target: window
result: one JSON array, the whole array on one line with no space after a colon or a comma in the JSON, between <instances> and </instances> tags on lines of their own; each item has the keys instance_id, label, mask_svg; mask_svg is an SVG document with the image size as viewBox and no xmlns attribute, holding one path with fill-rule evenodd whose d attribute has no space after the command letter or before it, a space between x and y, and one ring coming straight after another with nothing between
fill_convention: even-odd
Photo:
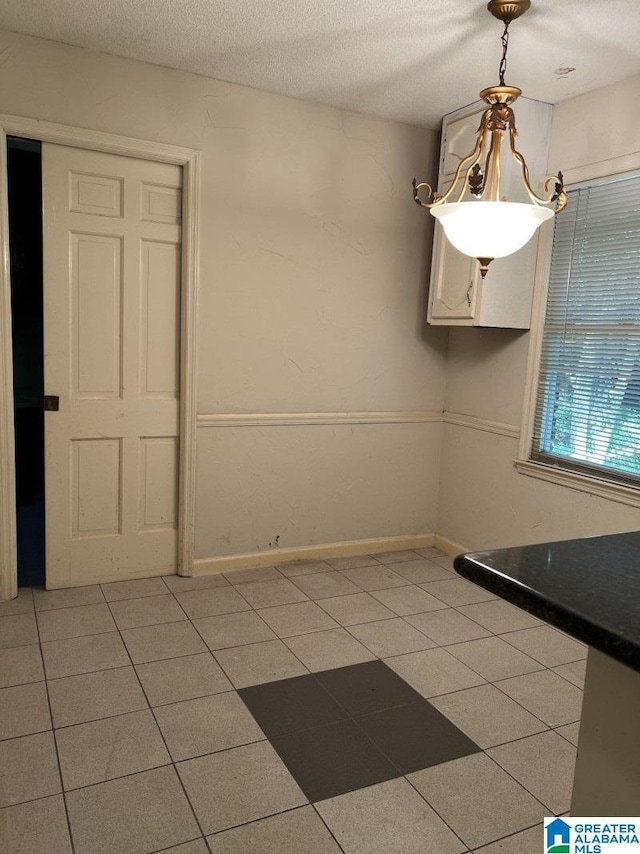
<instances>
[{"instance_id":1,"label":"window","mask_svg":"<svg viewBox=\"0 0 640 854\"><path fill-rule=\"evenodd\" d=\"M609 178L571 191L568 209L556 218L535 417L532 453L533 461L640 487L640 175Z\"/></svg>"}]
</instances>

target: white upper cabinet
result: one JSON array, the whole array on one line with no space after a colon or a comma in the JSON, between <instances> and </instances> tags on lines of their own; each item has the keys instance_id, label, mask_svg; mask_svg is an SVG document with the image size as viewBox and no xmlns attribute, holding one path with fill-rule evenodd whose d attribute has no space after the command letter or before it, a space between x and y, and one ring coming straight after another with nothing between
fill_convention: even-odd
<instances>
[{"instance_id":1,"label":"white upper cabinet","mask_svg":"<svg viewBox=\"0 0 640 854\"><path fill-rule=\"evenodd\" d=\"M478 261L459 253L445 238L441 225L436 222L435 226L427 322L433 325L473 326L524 329L529 329L538 242L538 235L514 255L492 261L484 281L480 275ZM552 114L551 105L521 97L513 104L518 133L517 146L528 164L533 188L539 193L547 173L547 161ZM439 193L446 191L461 159L473 150L477 130L486 104L478 102L444 117L438 186ZM501 160L504 193L512 201L528 201L521 179L520 169L510 154L506 137ZM464 200L473 201L474 197L466 190ZM541 228L553 228L552 221ZM562 168L560 163L552 169Z\"/></svg>"}]
</instances>

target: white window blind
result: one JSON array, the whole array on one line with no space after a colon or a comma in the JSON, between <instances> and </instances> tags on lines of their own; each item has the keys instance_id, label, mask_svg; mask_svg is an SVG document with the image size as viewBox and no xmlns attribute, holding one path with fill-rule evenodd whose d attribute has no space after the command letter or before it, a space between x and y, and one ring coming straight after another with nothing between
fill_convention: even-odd
<instances>
[{"instance_id":1,"label":"white window blind","mask_svg":"<svg viewBox=\"0 0 640 854\"><path fill-rule=\"evenodd\" d=\"M606 180L570 192L569 207L556 218L531 459L640 487L640 175Z\"/></svg>"}]
</instances>

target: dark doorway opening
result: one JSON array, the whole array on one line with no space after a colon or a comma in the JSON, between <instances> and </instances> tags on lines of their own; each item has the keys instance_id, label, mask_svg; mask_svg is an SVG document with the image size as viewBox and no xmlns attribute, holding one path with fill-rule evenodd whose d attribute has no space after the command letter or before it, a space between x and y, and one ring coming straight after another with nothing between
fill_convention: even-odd
<instances>
[{"instance_id":1,"label":"dark doorway opening","mask_svg":"<svg viewBox=\"0 0 640 854\"><path fill-rule=\"evenodd\" d=\"M12 323L15 439L18 575L18 586L45 584L44 430L43 277L42 190L41 144L35 141L9 137L7 151Z\"/></svg>"}]
</instances>

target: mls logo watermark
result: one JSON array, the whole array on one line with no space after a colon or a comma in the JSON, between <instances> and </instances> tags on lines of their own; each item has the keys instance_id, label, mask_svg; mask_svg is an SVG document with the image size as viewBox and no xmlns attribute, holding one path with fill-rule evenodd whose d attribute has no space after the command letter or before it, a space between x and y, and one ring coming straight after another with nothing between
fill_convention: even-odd
<instances>
[{"instance_id":1,"label":"mls logo watermark","mask_svg":"<svg viewBox=\"0 0 640 854\"><path fill-rule=\"evenodd\" d=\"M640 854L640 817L579 817L555 818L544 818L544 854L625 854L629 852Z\"/></svg>"},{"instance_id":2,"label":"mls logo watermark","mask_svg":"<svg viewBox=\"0 0 640 854\"><path fill-rule=\"evenodd\" d=\"M554 819L549 819L545 818L544 826L545 834L545 850L546 854L570 854L571 832L571 826L563 820L558 818Z\"/></svg>"}]
</instances>

